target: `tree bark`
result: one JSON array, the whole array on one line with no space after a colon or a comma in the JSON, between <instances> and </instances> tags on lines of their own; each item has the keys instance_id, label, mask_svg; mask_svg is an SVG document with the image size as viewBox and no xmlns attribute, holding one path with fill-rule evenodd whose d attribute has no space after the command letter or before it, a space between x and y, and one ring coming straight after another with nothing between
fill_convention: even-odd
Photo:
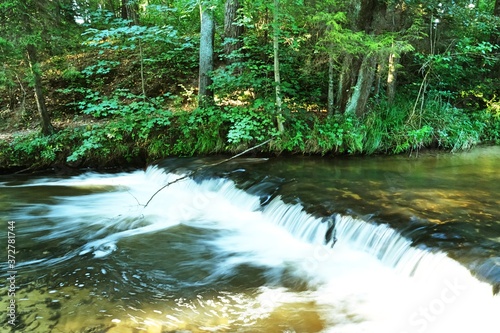
<instances>
[{"instance_id":1,"label":"tree bark","mask_svg":"<svg viewBox=\"0 0 500 333\"><path fill-rule=\"evenodd\" d=\"M123 19L132 21L132 23L137 25L139 23L138 14L138 10L139 10L137 2L134 0L121 0L121 18Z\"/></svg>"},{"instance_id":2,"label":"tree bark","mask_svg":"<svg viewBox=\"0 0 500 333\"><path fill-rule=\"evenodd\" d=\"M397 73L396 69L397 65L399 62L399 57L394 53L390 53L388 61L388 65L387 86L387 99L389 104L392 104L394 100L395 96L396 88L396 78Z\"/></svg>"},{"instance_id":3,"label":"tree bark","mask_svg":"<svg viewBox=\"0 0 500 333\"><path fill-rule=\"evenodd\" d=\"M238 10L240 9L240 5L239 0L226 0L225 5L224 29L224 33L225 41L224 48L225 54L230 63L233 61L231 54L235 51L240 49L242 45L241 41L239 40L243 32L243 27L237 23L238 17Z\"/></svg>"},{"instance_id":4,"label":"tree bark","mask_svg":"<svg viewBox=\"0 0 500 333\"><path fill-rule=\"evenodd\" d=\"M34 78L34 91L38 112L41 119L42 135L49 135L53 133L54 129L51 123L45 103L45 99L42 87L41 77L39 72L37 68L37 55L35 46L32 44L28 44L26 47L29 65Z\"/></svg>"},{"instance_id":5,"label":"tree bark","mask_svg":"<svg viewBox=\"0 0 500 333\"><path fill-rule=\"evenodd\" d=\"M280 69L279 56L279 38L280 34L279 19L279 0L274 0L273 25L273 39L274 61L274 74L275 84L276 106L276 114L277 124L279 132L283 132L284 130L282 115L282 110L281 87Z\"/></svg>"},{"instance_id":6,"label":"tree bark","mask_svg":"<svg viewBox=\"0 0 500 333\"><path fill-rule=\"evenodd\" d=\"M213 104L213 92L210 86L212 82L210 75L213 70L214 39L214 33L215 27L212 9L203 8L200 3L201 29L200 37L199 68L199 90L198 94L199 98L199 105L203 107Z\"/></svg>"},{"instance_id":7,"label":"tree bark","mask_svg":"<svg viewBox=\"0 0 500 333\"><path fill-rule=\"evenodd\" d=\"M354 59L353 55L349 54L345 54L343 60L342 66L340 74L337 92L336 103L336 107L341 113L345 112L347 104L353 91L353 87L356 83L356 75L358 71L359 67L359 61Z\"/></svg>"},{"instance_id":8,"label":"tree bark","mask_svg":"<svg viewBox=\"0 0 500 333\"><path fill-rule=\"evenodd\" d=\"M500 44L500 29L498 26L491 34L490 39L490 43L493 44ZM495 16L498 18L500 18L500 0L496 0L495 2L493 14Z\"/></svg>"},{"instance_id":9,"label":"tree bark","mask_svg":"<svg viewBox=\"0 0 500 333\"><path fill-rule=\"evenodd\" d=\"M376 57L372 55L366 55L363 59L359 72L357 82L353 92L349 101L346 108L346 113L350 113L355 114L358 116L362 116L364 114L365 110L371 91L374 79L375 73Z\"/></svg>"},{"instance_id":10,"label":"tree bark","mask_svg":"<svg viewBox=\"0 0 500 333\"><path fill-rule=\"evenodd\" d=\"M334 80L334 61L333 56L329 53L328 60L328 102L327 100L328 107L327 105L328 116L333 116L334 112L335 101L334 100L334 91L335 87Z\"/></svg>"}]
</instances>

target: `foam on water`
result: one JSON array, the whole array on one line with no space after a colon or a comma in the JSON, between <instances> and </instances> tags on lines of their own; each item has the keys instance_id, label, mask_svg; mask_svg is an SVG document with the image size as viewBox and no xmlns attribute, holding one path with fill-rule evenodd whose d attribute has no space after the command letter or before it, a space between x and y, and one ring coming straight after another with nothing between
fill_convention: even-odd
<instances>
[{"instance_id":1,"label":"foam on water","mask_svg":"<svg viewBox=\"0 0 500 333\"><path fill-rule=\"evenodd\" d=\"M45 207L48 211L43 217L54 222L47 234L39 237L39 241L78 234L86 240L85 244L70 256L93 255L97 258L109 256L120 247L120 240L168 229L180 224L219 232L216 237L201 240L219 254L212 276L225 276L241 265L264 268L266 275L266 283L251 300L229 302L233 308L224 310L227 316L242 325L246 321L238 322L235 316L253 318L247 311L256 311L256 306L241 306L241 303L258 305L259 312L254 319L269 316L287 304L311 304L327 324L324 331L340 333L355 332L387 332L402 333L425 332L497 332L499 327L500 299L492 295L491 286L478 280L466 269L442 252L413 247L410 241L388 226L374 224L348 216L335 216L337 243L332 247L331 239L324 243L329 224L304 211L302 206L286 204L278 197L262 208L259 197L238 189L232 181L221 179L208 179L198 183L188 178L173 183L157 193L148 205L144 206L159 188L183 176L168 174L157 168L151 167L146 170L112 175L90 174L59 180L40 180L30 186L64 186L88 188L107 187L104 191L81 196L59 197L59 204ZM174 325L176 320L184 322L187 318L167 314L161 319Z\"/></svg>"}]
</instances>

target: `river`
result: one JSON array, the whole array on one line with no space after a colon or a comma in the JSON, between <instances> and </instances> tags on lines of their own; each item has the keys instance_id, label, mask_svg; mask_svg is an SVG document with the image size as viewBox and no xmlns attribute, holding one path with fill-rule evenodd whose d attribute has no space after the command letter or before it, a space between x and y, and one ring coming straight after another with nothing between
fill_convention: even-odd
<instances>
[{"instance_id":1,"label":"river","mask_svg":"<svg viewBox=\"0 0 500 333\"><path fill-rule=\"evenodd\" d=\"M0 237L5 259L0 262L2 317L1 332L150 333L181 332L324 332L349 333L498 332L500 325L500 172L500 147L483 147L459 154L426 153L418 156L327 158L306 157L240 158L224 162L223 157L166 159L143 170L104 173L82 172L72 175L0 175Z\"/></svg>"}]
</instances>

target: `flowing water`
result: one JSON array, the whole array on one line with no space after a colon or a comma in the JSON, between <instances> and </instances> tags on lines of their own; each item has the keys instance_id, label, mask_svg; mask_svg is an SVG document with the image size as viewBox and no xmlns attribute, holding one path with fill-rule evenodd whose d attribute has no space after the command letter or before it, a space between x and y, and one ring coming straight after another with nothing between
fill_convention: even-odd
<instances>
[{"instance_id":1,"label":"flowing water","mask_svg":"<svg viewBox=\"0 0 500 333\"><path fill-rule=\"evenodd\" d=\"M7 251L9 239L15 239L15 267L9 267L6 251L0 266L3 279L0 302L6 310L14 298L15 310L2 312L0 332L105 332L110 333L155 332L367 332L371 333L458 332L500 332L500 262L500 187L499 183L500 147L490 147L459 154L427 154L419 157L321 158L240 158L215 166L209 166L222 159L168 159L146 169L119 173L85 173L69 176L0 176L0 217L3 227L0 240ZM15 236L8 234L9 226L15 226ZM8 279L15 268L15 282ZM14 285L15 297L8 291ZM8 322L15 315L15 326Z\"/></svg>"}]
</instances>

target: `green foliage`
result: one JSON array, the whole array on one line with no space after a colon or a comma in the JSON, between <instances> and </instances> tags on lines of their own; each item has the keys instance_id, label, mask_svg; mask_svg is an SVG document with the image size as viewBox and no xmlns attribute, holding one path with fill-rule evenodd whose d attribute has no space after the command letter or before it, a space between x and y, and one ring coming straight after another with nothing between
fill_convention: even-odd
<instances>
[{"instance_id":1,"label":"green foliage","mask_svg":"<svg viewBox=\"0 0 500 333\"><path fill-rule=\"evenodd\" d=\"M95 127L90 130L84 132L82 136L83 140L81 144L67 157L66 162L75 162L83 158L87 155L93 150L95 151L103 147L104 135L104 131L99 130ZM102 149L98 152L106 157L109 153L109 148L107 149Z\"/></svg>"},{"instance_id":2,"label":"green foliage","mask_svg":"<svg viewBox=\"0 0 500 333\"><path fill-rule=\"evenodd\" d=\"M484 129L484 124L478 121L473 120L463 110L449 106L429 115L434 118L431 121L436 127L438 145L454 152L469 149L480 143L480 139L481 133Z\"/></svg>"},{"instance_id":3,"label":"green foliage","mask_svg":"<svg viewBox=\"0 0 500 333\"><path fill-rule=\"evenodd\" d=\"M260 98L264 98L270 95L273 90L273 80L271 75L273 68L272 64L257 57L249 56L248 58L232 63L227 66L218 68L214 71L212 76L213 82L211 87L221 99L227 100L234 99L244 101L254 97Z\"/></svg>"},{"instance_id":4,"label":"green foliage","mask_svg":"<svg viewBox=\"0 0 500 333\"><path fill-rule=\"evenodd\" d=\"M434 54L415 53L416 62L419 63L422 69L428 72L428 79L426 83L429 85L429 91L434 94L440 94L448 98L453 102L458 102L461 98L484 93L488 94L493 91L499 88L498 82L491 82L487 77L490 72L500 63L496 54L500 49L500 45L494 45L486 41L477 42L467 37L463 37L451 45L445 52Z\"/></svg>"},{"instance_id":5,"label":"green foliage","mask_svg":"<svg viewBox=\"0 0 500 333\"><path fill-rule=\"evenodd\" d=\"M223 118L230 123L227 135L227 143L236 145L244 142L247 143L256 143L264 141L271 137L274 137L278 135L277 129L273 122L272 114L254 107L241 107L237 108L232 108L223 113Z\"/></svg>"},{"instance_id":6,"label":"green foliage","mask_svg":"<svg viewBox=\"0 0 500 333\"><path fill-rule=\"evenodd\" d=\"M64 151L64 144L58 137L53 135L49 136L42 136L38 133L22 136L16 136L10 146L12 153L11 161L15 162L13 163L25 161L27 155L34 164L39 164L43 165L50 164L56 161L60 153Z\"/></svg>"},{"instance_id":7,"label":"green foliage","mask_svg":"<svg viewBox=\"0 0 500 333\"><path fill-rule=\"evenodd\" d=\"M96 64L88 66L81 71L81 73L88 77L91 77L95 75L104 75L109 73L113 68L117 67L120 63L119 61L105 60L99 60Z\"/></svg>"},{"instance_id":8,"label":"green foliage","mask_svg":"<svg viewBox=\"0 0 500 333\"><path fill-rule=\"evenodd\" d=\"M120 18L120 1L31 1L10 0L0 3L1 32L0 43L0 101L13 107L20 106L23 91L30 79L24 58L26 43L36 43L41 62L40 73L49 93L56 87L61 95L51 94L47 98L53 113L63 101L73 101L67 108L77 113L76 120L85 119L84 126L72 125L51 136L16 138L1 157L20 163L28 156L43 164L68 161L74 165L123 159L130 161L139 158L149 159L169 156L236 152L273 137L269 151L326 155L333 154L412 153L427 147L438 147L452 151L471 148L480 142L500 142L499 70L498 17L492 16L493 2L481 2L474 8L451 2L435 3L407 2L402 12L398 2L383 3L391 21L379 16L369 28L358 24L361 3L332 0L314 2L282 1L278 26L273 20L273 3L268 1L242 2L238 24L246 28L240 39L242 47L229 55L222 55L223 43L235 41L224 37L222 30L223 7L220 2L210 2L218 24L215 41L217 49L212 88L216 95L217 106L190 111L195 100L198 64L199 14L197 0L169 1L152 0L140 7L133 21ZM368 54L377 59L376 82L371 88L377 94L362 117L338 114L328 117L324 112L328 93L329 65L333 64L333 82L355 81L359 74L341 66L348 63L355 69L360 63L360 57ZM279 28L281 86L285 132L277 133L275 123L272 32L274 27ZM383 86L387 80L389 55L393 56L397 85L395 101L388 103ZM80 26L73 21L78 16L84 22ZM345 54L353 61L343 62ZM10 114L3 111L2 120Z\"/></svg>"},{"instance_id":9,"label":"green foliage","mask_svg":"<svg viewBox=\"0 0 500 333\"><path fill-rule=\"evenodd\" d=\"M104 156L109 155L113 149L113 145L121 146L119 145L133 141L141 148L146 144L149 138L170 125L172 113L168 110L160 108L164 98L146 99L135 95L126 90L117 90L111 97L103 96L96 92L87 91L84 100L77 103L83 113L96 118L105 118L106 120L100 122L82 133L79 139L83 141L74 150L67 160L72 162L81 159L90 152L99 152Z\"/></svg>"},{"instance_id":10,"label":"green foliage","mask_svg":"<svg viewBox=\"0 0 500 333\"><path fill-rule=\"evenodd\" d=\"M217 153L223 151L224 145L223 135L224 131L224 122L222 112L219 108L214 107L205 109L196 109L191 112L182 112L174 114L173 122L176 127L172 136L175 140L170 152L177 155L186 156L191 156L197 154Z\"/></svg>"},{"instance_id":11,"label":"green foliage","mask_svg":"<svg viewBox=\"0 0 500 333\"><path fill-rule=\"evenodd\" d=\"M65 69L62 73L62 78L65 80L72 82L76 81L80 79L84 78L84 75L78 70L73 66L69 66L69 67Z\"/></svg>"}]
</instances>

